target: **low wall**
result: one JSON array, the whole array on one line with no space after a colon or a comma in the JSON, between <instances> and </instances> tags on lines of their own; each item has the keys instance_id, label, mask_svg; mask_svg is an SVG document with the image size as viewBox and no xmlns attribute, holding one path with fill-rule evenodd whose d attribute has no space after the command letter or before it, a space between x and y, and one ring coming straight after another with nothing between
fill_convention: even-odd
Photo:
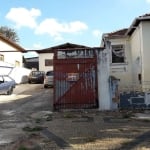
<instances>
[{"instance_id":1,"label":"low wall","mask_svg":"<svg viewBox=\"0 0 150 150\"><path fill-rule=\"evenodd\" d=\"M9 75L15 80L17 84L23 83L27 83L28 81L28 77L31 71L30 69L20 67L17 67L13 68Z\"/></svg>"}]
</instances>

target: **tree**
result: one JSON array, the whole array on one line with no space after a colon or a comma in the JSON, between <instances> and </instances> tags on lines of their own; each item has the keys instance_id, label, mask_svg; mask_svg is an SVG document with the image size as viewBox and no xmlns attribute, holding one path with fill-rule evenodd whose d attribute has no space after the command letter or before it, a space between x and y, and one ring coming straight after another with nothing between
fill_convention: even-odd
<instances>
[{"instance_id":1,"label":"tree","mask_svg":"<svg viewBox=\"0 0 150 150\"><path fill-rule=\"evenodd\" d=\"M15 42L19 42L19 38L15 30L6 26L1 26L0 29L0 34L1 34L7 38Z\"/></svg>"}]
</instances>

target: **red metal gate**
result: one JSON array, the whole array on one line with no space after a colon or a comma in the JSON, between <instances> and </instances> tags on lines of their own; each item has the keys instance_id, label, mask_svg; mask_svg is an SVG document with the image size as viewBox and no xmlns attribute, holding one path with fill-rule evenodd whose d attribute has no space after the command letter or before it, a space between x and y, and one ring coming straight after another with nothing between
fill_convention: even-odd
<instances>
[{"instance_id":1,"label":"red metal gate","mask_svg":"<svg viewBox=\"0 0 150 150\"><path fill-rule=\"evenodd\" d=\"M58 49L56 53L55 51L54 60L54 109L76 108L80 109L81 108L93 108L98 107L97 96L97 62L96 55L94 55L94 51L92 49L84 50L86 49L79 50L71 50L73 51L67 50L61 50L62 54ZM65 55L65 57L62 57L63 51ZM69 55L69 57L68 58L68 53L73 55ZM60 58L60 54L62 55ZM82 50L82 55L81 53ZM74 55L77 54L79 55Z\"/></svg>"}]
</instances>

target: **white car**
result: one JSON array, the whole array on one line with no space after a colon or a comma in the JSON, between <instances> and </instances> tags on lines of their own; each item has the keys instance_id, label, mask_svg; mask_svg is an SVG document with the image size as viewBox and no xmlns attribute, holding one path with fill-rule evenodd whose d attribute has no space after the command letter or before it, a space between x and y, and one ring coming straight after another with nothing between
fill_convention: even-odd
<instances>
[{"instance_id":1,"label":"white car","mask_svg":"<svg viewBox=\"0 0 150 150\"><path fill-rule=\"evenodd\" d=\"M52 71L47 71L44 79L44 88L51 87L53 87L53 80L54 72Z\"/></svg>"},{"instance_id":2,"label":"white car","mask_svg":"<svg viewBox=\"0 0 150 150\"><path fill-rule=\"evenodd\" d=\"M13 80L10 76L6 75L0 75L0 94L4 94L11 95L13 93L13 89L14 89L16 85L15 80Z\"/></svg>"}]
</instances>

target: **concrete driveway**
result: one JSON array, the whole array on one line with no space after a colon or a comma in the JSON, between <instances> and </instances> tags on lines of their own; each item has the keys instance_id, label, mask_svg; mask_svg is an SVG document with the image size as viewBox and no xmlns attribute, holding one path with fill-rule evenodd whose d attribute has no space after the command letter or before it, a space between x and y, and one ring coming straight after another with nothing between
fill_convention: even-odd
<instances>
[{"instance_id":1,"label":"concrete driveway","mask_svg":"<svg viewBox=\"0 0 150 150\"><path fill-rule=\"evenodd\" d=\"M17 85L12 95L0 95L0 149L12 143L25 136L25 135L22 129L23 127L34 124L33 120L31 116L33 114L39 113L40 112L51 113L52 107L52 105L53 89L44 89L42 84L20 84L22 85Z\"/></svg>"},{"instance_id":2,"label":"concrete driveway","mask_svg":"<svg viewBox=\"0 0 150 150\"><path fill-rule=\"evenodd\" d=\"M21 84L23 85L18 85L14 91L13 95L9 96L0 96L0 150L57 150L63 149L66 150L109 150L113 149L124 150L133 149L140 150L150 150L150 121L146 118L138 120L136 116L137 112L127 111L112 111L100 112L97 110L72 110L52 111L53 97L53 88L44 89L42 84ZM142 111L138 113L140 113L150 115L150 111L148 109L146 112Z\"/></svg>"}]
</instances>

